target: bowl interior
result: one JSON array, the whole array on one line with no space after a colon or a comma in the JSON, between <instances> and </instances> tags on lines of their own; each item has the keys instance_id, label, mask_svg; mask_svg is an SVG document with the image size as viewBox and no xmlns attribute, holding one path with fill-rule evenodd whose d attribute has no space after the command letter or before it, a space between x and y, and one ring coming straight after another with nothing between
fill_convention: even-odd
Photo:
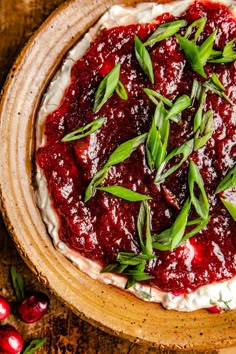
<instances>
[{"instance_id":1,"label":"bowl interior","mask_svg":"<svg viewBox=\"0 0 236 354\"><path fill-rule=\"evenodd\" d=\"M133 5L138 1L100 0L98 5L97 1L73 0L64 4L45 22L23 50L17 60L5 86L0 108L1 120L0 182L1 186L1 206L4 219L22 257L39 279L44 283L64 302L76 313L91 323L109 332L146 345L155 346L162 349L172 349L181 351L190 350L207 350L236 345L236 311L226 312L220 315L213 315L204 310L191 313L183 313L172 311L167 311L157 304L144 302L125 292L110 286L105 285L88 277L55 250L47 233L34 199L34 189L32 183L32 168L34 161L34 126L36 113L43 93L67 51L86 31L111 5L122 2L127 5Z\"/></svg>"}]
</instances>

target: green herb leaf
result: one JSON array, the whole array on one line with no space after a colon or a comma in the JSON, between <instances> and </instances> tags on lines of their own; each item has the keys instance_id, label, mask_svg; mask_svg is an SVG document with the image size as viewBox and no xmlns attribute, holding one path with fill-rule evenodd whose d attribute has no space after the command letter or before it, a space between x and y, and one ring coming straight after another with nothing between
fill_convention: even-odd
<instances>
[{"instance_id":1,"label":"green herb leaf","mask_svg":"<svg viewBox=\"0 0 236 354\"><path fill-rule=\"evenodd\" d=\"M172 36L177 33L180 29L182 27L186 26L187 22L184 20L178 20L174 21L162 24L157 28L144 44L145 46L150 45L152 45L163 40Z\"/></svg>"},{"instance_id":2,"label":"green herb leaf","mask_svg":"<svg viewBox=\"0 0 236 354\"><path fill-rule=\"evenodd\" d=\"M179 97L178 97L176 101L174 103L167 115L166 119L170 119L175 122L178 123L180 119L179 119L178 115L183 111L190 106L192 102L191 98L187 95L183 95Z\"/></svg>"},{"instance_id":3,"label":"green herb leaf","mask_svg":"<svg viewBox=\"0 0 236 354\"><path fill-rule=\"evenodd\" d=\"M214 130L214 125L213 114L214 114L213 110L208 110L202 117L200 125L198 129L195 134L194 139L194 150L196 151L206 144L207 142L210 138Z\"/></svg>"},{"instance_id":4,"label":"green herb leaf","mask_svg":"<svg viewBox=\"0 0 236 354\"><path fill-rule=\"evenodd\" d=\"M218 185L216 189L215 193L219 193L232 188L236 187L236 164L232 169L228 171L228 172L222 180Z\"/></svg>"},{"instance_id":5,"label":"green herb leaf","mask_svg":"<svg viewBox=\"0 0 236 354\"><path fill-rule=\"evenodd\" d=\"M172 151L165 159L158 170L155 179L154 183L160 183L162 182L169 176L173 173L180 168L180 167L187 159L193 150L193 145L194 141L195 140L191 139ZM182 159L177 163L173 166L169 168L166 172L162 174L162 172L167 162L178 155L182 155Z\"/></svg>"},{"instance_id":6,"label":"green herb leaf","mask_svg":"<svg viewBox=\"0 0 236 354\"><path fill-rule=\"evenodd\" d=\"M181 48L184 52L187 61L193 70L200 74L202 77L207 78L207 76L204 70L204 65L201 58L198 48L198 46L189 40L179 35L176 35L176 37L179 42Z\"/></svg>"},{"instance_id":7,"label":"green herb leaf","mask_svg":"<svg viewBox=\"0 0 236 354\"><path fill-rule=\"evenodd\" d=\"M185 34L185 38L189 39L190 35L191 36L195 29L197 29L194 35L194 37L193 42L196 43L199 37L203 31L205 27L207 20L207 18L205 17L203 17L196 20L188 27L186 32Z\"/></svg>"},{"instance_id":8,"label":"green herb leaf","mask_svg":"<svg viewBox=\"0 0 236 354\"><path fill-rule=\"evenodd\" d=\"M137 149L137 147L144 143L147 137L147 133L145 133L123 143L119 146L113 151L104 167L109 167L124 161L125 160L130 157L133 152Z\"/></svg>"},{"instance_id":9,"label":"green herb leaf","mask_svg":"<svg viewBox=\"0 0 236 354\"><path fill-rule=\"evenodd\" d=\"M24 298L25 297L24 292L24 282L22 277L20 273L17 272L15 266L11 266L10 271L11 279L15 294L18 301L21 302Z\"/></svg>"},{"instance_id":10,"label":"green herb leaf","mask_svg":"<svg viewBox=\"0 0 236 354\"><path fill-rule=\"evenodd\" d=\"M34 353L45 344L46 340L46 338L40 338L32 340L31 340L29 344L25 349L22 354L32 354Z\"/></svg>"},{"instance_id":11,"label":"green herb leaf","mask_svg":"<svg viewBox=\"0 0 236 354\"><path fill-rule=\"evenodd\" d=\"M128 94L126 89L122 82L119 79L118 84L116 88L116 92L119 97L123 100L128 100Z\"/></svg>"},{"instance_id":12,"label":"green herb leaf","mask_svg":"<svg viewBox=\"0 0 236 354\"><path fill-rule=\"evenodd\" d=\"M154 116L151 127L148 133L146 145L147 158L149 167L151 170L159 168L165 157L167 148L169 133L170 126L169 122L166 118L166 112L161 101L156 108Z\"/></svg>"},{"instance_id":13,"label":"green herb leaf","mask_svg":"<svg viewBox=\"0 0 236 354\"><path fill-rule=\"evenodd\" d=\"M82 127L77 129L72 132L65 135L61 141L63 142L67 142L81 139L93 133L97 130L101 128L106 119L106 118L101 117L103 118L99 118L88 124Z\"/></svg>"},{"instance_id":14,"label":"green herb leaf","mask_svg":"<svg viewBox=\"0 0 236 354\"><path fill-rule=\"evenodd\" d=\"M144 88L144 91L152 102L157 105L158 105L160 100L161 101L164 103L168 106L171 107L173 106L173 103L168 99L164 96L160 94L160 93L153 90L152 89ZM158 102L155 98L155 97L158 98L159 101Z\"/></svg>"},{"instance_id":15,"label":"green herb leaf","mask_svg":"<svg viewBox=\"0 0 236 354\"><path fill-rule=\"evenodd\" d=\"M191 204L190 200L188 199L187 199L183 206L174 223L171 228L168 229L163 232L159 235L154 235L154 239L155 241L153 244L153 248L163 251L172 250L177 247L179 246L182 241L185 231L187 224L188 217Z\"/></svg>"},{"instance_id":16,"label":"green herb leaf","mask_svg":"<svg viewBox=\"0 0 236 354\"><path fill-rule=\"evenodd\" d=\"M120 72L120 64L116 64L112 70L104 77L99 85L97 90L95 94L95 98L93 110L94 113L97 113L106 102L111 96L116 89L118 84Z\"/></svg>"},{"instance_id":17,"label":"green herb leaf","mask_svg":"<svg viewBox=\"0 0 236 354\"><path fill-rule=\"evenodd\" d=\"M203 220L207 219L209 215L209 204L206 192L205 193L204 184L201 175L197 167L194 162L190 160L189 166L188 181L189 188L190 194L190 198L191 202L194 206L197 213ZM195 185L197 185L199 192L199 197L196 196L195 191Z\"/></svg>"},{"instance_id":18,"label":"green herb leaf","mask_svg":"<svg viewBox=\"0 0 236 354\"><path fill-rule=\"evenodd\" d=\"M208 61L210 63L229 63L234 61L235 59L236 61L236 50L234 50L234 47L236 42L236 38L234 38L234 39L228 42L225 46L222 52L213 51Z\"/></svg>"},{"instance_id":19,"label":"green herb leaf","mask_svg":"<svg viewBox=\"0 0 236 354\"><path fill-rule=\"evenodd\" d=\"M84 201L85 203L91 199L95 194L96 190L96 187L103 182L106 177L108 172L108 168L104 167L104 168L100 170L94 175L87 188L86 189L85 193L85 197Z\"/></svg>"},{"instance_id":20,"label":"green herb leaf","mask_svg":"<svg viewBox=\"0 0 236 354\"><path fill-rule=\"evenodd\" d=\"M147 50L144 45L136 35L135 35L134 39L135 45L135 54L138 62L143 71L147 76L152 84L154 83L154 75L152 63L151 58L148 51Z\"/></svg>"},{"instance_id":21,"label":"green herb leaf","mask_svg":"<svg viewBox=\"0 0 236 354\"><path fill-rule=\"evenodd\" d=\"M221 198L220 198L225 207L228 211L232 217L235 222L236 222L236 205L232 203L225 199Z\"/></svg>"},{"instance_id":22,"label":"green herb leaf","mask_svg":"<svg viewBox=\"0 0 236 354\"><path fill-rule=\"evenodd\" d=\"M102 187L97 187L97 190L103 191L111 194L122 199L124 199L128 201L134 202L148 200L152 199L150 196L141 194L121 186L113 185L114 186Z\"/></svg>"}]
</instances>

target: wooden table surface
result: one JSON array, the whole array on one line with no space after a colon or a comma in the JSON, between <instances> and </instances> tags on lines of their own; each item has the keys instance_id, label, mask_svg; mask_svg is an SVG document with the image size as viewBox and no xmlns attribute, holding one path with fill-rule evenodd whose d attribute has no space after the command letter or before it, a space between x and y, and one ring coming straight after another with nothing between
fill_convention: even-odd
<instances>
[{"instance_id":1,"label":"wooden table surface","mask_svg":"<svg viewBox=\"0 0 236 354\"><path fill-rule=\"evenodd\" d=\"M15 247L8 234L0 215L0 294L8 298L12 305L12 313L8 319L3 322L12 324L21 332L23 337L26 342L34 338L43 337L47 338L46 345L37 353L80 353L123 354L127 353L132 354L159 353L158 349L140 347L138 344L131 343L127 341L107 334L98 329L91 326L79 318L64 306L39 283L20 258ZM0 88L2 87L7 76L8 72L20 50L30 36L40 25L49 14L59 5L64 1L60 0L0 0ZM50 310L40 321L34 324L28 325L21 322L17 316L14 304L15 299L9 277L9 271L10 265L15 265L24 278L27 289L32 289L44 291L50 296ZM236 349L216 351L210 353L236 353ZM161 352L166 354L175 352Z\"/></svg>"}]
</instances>

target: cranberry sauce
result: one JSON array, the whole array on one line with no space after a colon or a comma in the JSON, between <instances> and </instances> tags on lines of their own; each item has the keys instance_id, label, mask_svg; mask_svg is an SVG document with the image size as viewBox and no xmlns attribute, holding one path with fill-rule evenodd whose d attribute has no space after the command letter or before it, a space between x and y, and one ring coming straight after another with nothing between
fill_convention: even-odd
<instances>
[{"instance_id":1,"label":"cranberry sauce","mask_svg":"<svg viewBox=\"0 0 236 354\"><path fill-rule=\"evenodd\" d=\"M134 34L138 35L141 41L145 41L160 23L173 21L174 17L168 14L158 17L154 24L131 25L102 30L98 37L91 45L84 57L76 62L72 69L71 82L58 109L47 116L45 128L48 143L37 150L37 163L44 172L47 180L49 192L60 221L59 236L69 247L104 266L115 260L119 251L127 251L140 252L136 225L140 202L129 202L98 190L93 198L84 204L84 192L95 173L103 167L109 156L120 144L149 130L155 108L143 91L145 87L152 88L173 101L182 94L190 95L194 78L202 82L206 80L190 69L174 35L148 48L154 68L155 83L151 84L147 77L141 70L134 53ZM173 293L183 293L205 284L230 278L236 274L236 233L234 221L222 204L218 195L213 192L236 158L235 127L236 118L235 107L220 96L209 91L207 95L206 110L214 109L214 133L205 146L189 156L196 163L203 178L210 205L211 220L206 227L188 242L172 251L156 251L157 257L147 265L147 271L155 277L148 284ZM110 168L108 175L102 185L120 185L138 192L149 195L153 198L149 203L151 208L151 233L159 233L172 225L188 195L187 177L188 169L188 161L183 164L181 168L166 179L159 189L154 183L155 174L148 168L144 146L140 146L127 160ZM181 18L187 19L188 24L201 17L207 16L207 24L199 39L198 45L218 27L214 48L221 51L226 43L236 37L236 20L225 6L209 2L195 2L186 11ZM97 114L92 113L96 89L104 76L114 67L115 63L121 63L120 79L128 91L128 101L123 100L114 92ZM168 152L193 137L193 119L197 109L194 105L184 111L180 123L171 122ZM236 62L224 64L206 64L205 69L208 79L214 71L226 88L225 92L236 105ZM68 133L92 121L99 117L106 117L105 123L96 133L71 143L64 143L60 140Z\"/></svg>"}]
</instances>

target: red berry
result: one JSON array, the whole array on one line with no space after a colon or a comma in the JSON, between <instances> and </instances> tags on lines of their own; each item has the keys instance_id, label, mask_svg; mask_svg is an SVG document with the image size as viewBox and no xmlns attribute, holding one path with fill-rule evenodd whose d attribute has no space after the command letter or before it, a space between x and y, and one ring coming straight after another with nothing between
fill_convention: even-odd
<instances>
[{"instance_id":1,"label":"red berry","mask_svg":"<svg viewBox=\"0 0 236 354\"><path fill-rule=\"evenodd\" d=\"M215 305L216 306L213 306L209 308L207 308L207 311L211 313L221 313L222 311L222 309Z\"/></svg>"},{"instance_id":2,"label":"red berry","mask_svg":"<svg viewBox=\"0 0 236 354\"><path fill-rule=\"evenodd\" d=\"M42 318L43 315L47 312L49 305L49 299L46 294L40 292L29 295L20 303L18 310L18 312L22 320L27 323L32 323L37 321Z\"/></svg>"},{"instance_id":3,"label":"red berry","mask_svg":"<svg viewBox=\"0 0 236 354\"><path fill-rule=\"evenodd\" d=\"M17 354L21 352L23 348L23 341L22 337L18 331L13 327L9 325L5 325L0 327L0 353L5 354Z\"/></svg>"},{"instance_id":4,"label":"red berry","mask_svg":"<svg viewBox=\"0 0 236 354\"><path fill-rule=\"evenodd\" d=\"M0 320L3 320L9 316L10 312L10 306L8 302L4 297L0 296Z\"/></svg>"}]
</instances>

